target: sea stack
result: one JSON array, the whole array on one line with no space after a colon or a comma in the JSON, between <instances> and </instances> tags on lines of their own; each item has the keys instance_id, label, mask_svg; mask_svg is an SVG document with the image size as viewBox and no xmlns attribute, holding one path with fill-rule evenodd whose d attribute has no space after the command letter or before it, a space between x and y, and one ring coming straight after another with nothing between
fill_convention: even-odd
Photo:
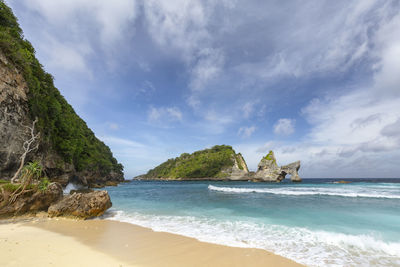
<instances>
[{"instance_id":1,"label":"sea stack","mask_svg":"<svg viewBox=\"0 0 400 267\"><path fill-rule=\"evenodd\" d=\"M258 165L258 169L254 176L253 180L257 181L274 182L280 182L285 179L286 175L289 174L291 175L291 182L300 182L302 181L298 174L298 170L300 169L300 161L297 161L284 166L278 167L275 156L273 151L269 151L269 153L264 157L263 157Z\"/></svg>"}]
</instances>

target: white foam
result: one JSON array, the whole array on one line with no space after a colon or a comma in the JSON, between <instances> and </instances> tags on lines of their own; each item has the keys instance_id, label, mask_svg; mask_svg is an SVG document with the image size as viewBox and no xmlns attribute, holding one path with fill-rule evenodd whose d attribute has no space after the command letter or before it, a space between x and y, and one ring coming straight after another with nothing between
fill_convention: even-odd
<instances>
[{"instance_id":1,"label":"white foam","mask_svg":"<svg viewBox=\"0 0 400 267\"><path fill-rule=\"evenodd\" d=\"M230 187L220 187L209 185L208 188L209 190L216 191L232 193L265 193L283 195L293 195L297 196L306 195L325 195L330 196L353 197L378 198L400 199L400 192L399 187L393 187L393 188L398 190L390 190L391 188L375 188L363 187L365 188L357 187L347 188L339 187L335 188L319 187L290 187L268 188L252 188Z\"/></svg>"},{"instance_id":2,"label":"white foam","mask_svg":"<svg viewBox=\"0 0 400 267\"><path fill-rule=\"evenodd\" d=\"M322 231L313 231L309 229L298 227L290 227L278 225L270 225L241 221L222 221L204 217L182 216L166 216L135 213L128 214L122 211L115 211L110 213L108 219L116 220L144 226L154 230L173 233L195 238L201 241L239 247L249 247L265 249L294 260L300 263L310 266L400 266L400 242L387 243L372 235L351 235Z\"/></svg>"},{"instance_id":3,"label":"white foam","mask_svg":"<svg viewBox=\"0 0 400 267\"><path fill-rule=\"evenodd\" d=\"M69 194L71 190L77 190L81 189L86 188L86 187L82 185L76 184L70 182L70 184L69 182L65 188L64 187L63 193L65 194Z\"/></svg>"}]
</instances>

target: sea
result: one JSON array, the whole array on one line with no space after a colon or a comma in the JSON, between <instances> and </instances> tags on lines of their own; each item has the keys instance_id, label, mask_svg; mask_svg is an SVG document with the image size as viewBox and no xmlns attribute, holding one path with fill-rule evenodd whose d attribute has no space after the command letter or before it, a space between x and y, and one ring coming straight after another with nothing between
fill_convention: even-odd
<instances>
[{"instance_id":1,"label":"sea","mask_svg":"<svg viewBox=\"0 0 400 267\"><path fill-rule=\"evenodd\" d=\"M192 181L133 181L114 187L107 187L114 206L104 215L105 219L126 222L150 228L156 231L172 233L195 238L201 241L231 246L264 249L309 266L400 266L400 179L347 179L347 184L337 183L338 179L303 179L303 183L294 183L287 181L275 183Z\"/></svg>"}]
</instances>

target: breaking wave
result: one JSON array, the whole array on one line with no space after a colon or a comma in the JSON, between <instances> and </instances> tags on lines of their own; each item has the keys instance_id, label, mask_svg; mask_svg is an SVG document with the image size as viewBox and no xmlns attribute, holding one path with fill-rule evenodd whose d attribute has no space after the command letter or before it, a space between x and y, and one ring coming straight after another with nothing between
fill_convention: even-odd
<instances>
[{"instance_id":1,"label":"breaking wave","mask_svg":"<svg viewBox=\"0 0 400 267\"><path fill-rule=\"evenodd\" d=\"M210 185L209 184L208 189L212 191L215 191L231 193L263 193L281 195L292 195L296 196L307 195L320 195L331 196L348 197L379 198L400 199L400 187L396 186L390 187L366 187L348 186L345 188L339 186L335 188L319 187L290 187L268 188L256 188L228 187L221 187Z\"/></svg>"},{"instance_id":2,"label":"breaking wave","mask_svg":"<svg viewBox=\"0 0 400 267\"><path fill-rule=\"evenodd\" d=\"M238 221L220 220L203 217L185 216L174 216L143 214L137 212L127 213L120 211L115 211L108 214L108 219L126 222L150 228L156 231L167 232L195 238L201 241L229 246L259 248L267 250L309 266L400 266L400 242L385 242L372 235L354 235L323 231L313 231L307 228L278 225L261 224L245 221Z\"/></svg>"}]
</instances>

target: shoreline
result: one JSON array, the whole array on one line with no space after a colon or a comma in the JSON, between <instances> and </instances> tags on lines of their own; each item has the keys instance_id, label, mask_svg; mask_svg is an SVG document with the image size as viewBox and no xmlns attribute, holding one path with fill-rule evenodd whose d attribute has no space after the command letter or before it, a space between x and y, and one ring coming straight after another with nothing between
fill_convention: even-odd
<instances>
[{"instance_id":1,"label":"shoreline","mask_svg":"<svg viewBox=\"0 0 400 267\"><path fill-rule=\"evenodd\" d=\"M193 238L164 232L155 232L151 229L128 223L102 219L88 220L84 221L61 218L52 219L46 218L25 219L0 221L0 250L5 255L0 258L0 266L65 266L95 264L99 266L290 266L304 266L291 260L261 249L231 247L203 242Z\"/></svg>"}]
</instances>

